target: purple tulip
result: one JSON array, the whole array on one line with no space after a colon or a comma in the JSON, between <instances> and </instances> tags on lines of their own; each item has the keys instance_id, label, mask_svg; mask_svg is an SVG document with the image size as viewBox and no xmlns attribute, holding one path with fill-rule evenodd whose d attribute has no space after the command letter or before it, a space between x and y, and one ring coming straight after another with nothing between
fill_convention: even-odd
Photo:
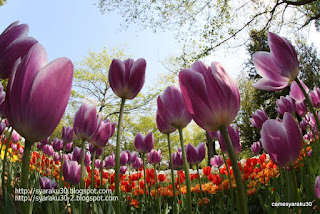
<instances>
[{"instance_id":1,"label":"purple tulip","mask_svg":"<svg viewBox=\"0 0 320 214\"><path fill-rule=\"evenodd\" d=\"M156 117L156 121L157 127L160 132L164 134L168 134L173 132L177 129L173 127L168 124L169 123L164 122L160 115L158 110L157 109Z\"/></svg>"},{"instance_id":2,"label":"purple tulip","mask_svg":"<svg viewBox=\"0 0 320 214\"><path fill-rule=\"evenodd\" d=\"M123 166L121 165L126 165L126 164L128 160L128 153L126 151L122 151L120 154L120 165Z\"/></svg>"},{"instance_id":3,"label":"purple tulip","mask_svg":"<svg viewBox=\"0 0 320 214\"><path fill-rule=\"evenodd\" d=\"M128 167L126 166L121 166L120 169L120 175L122 175L126 173Z\"/></svg>"},{"instance_id":4,"label":"purple tulip","mask_svg":"<svg viewBox=\"0 0 320 214\"><path fill-rule=\"evenodd\" d=\"M105 165L107 169L110 169L114 167L115 165L115 158L114 154L107 156L105 160Z\"/></svg>"},{"instance_id":5,"label":"purple tulip","mask_svg":"<svg viewBox=\"0 0 320 214\"><path fill-rule=\"evenodd\" d=\"M145 59L141 58L136 61L132 59L128 59L123 62L117 59L113 59L109 69L109 73L108 77L110 86L115 94L120 98L133 99L139 93L143 86L145 81L145 77L146 63Z\"/></svg>"},{"instance_id":6,"label":"purple tulip","mask_svg":"<svg viewBox=\"0 0 320 214\"><path fill-rule=\"evenodd\" d=\"M224 163L220 155L215 155L213 156L215 157L211 158L210 163L211 165L218 168L219 167L223 165Z\"/></svg>"},{"instance_id":7,"label":"purple tulip","mask_svg":"<svg viewBox=\"0 0 320 214\"><path fill-rule=\"evenodd\" d=\"M135 148L136 148L138 152L143 153L149 153L152 149L154 145L154 138L152 132L149 132L145 137L139 132L136 136L134 142Z\"/></svg>"},{"instance_id":8,"label":"purple tulip","mask_svg":"<svg viewBox=\"0 0 320 214\"><path fill-rule=\"evenodd\" d=\"M69 126L63 126L62 133L62 140L66 143L68 143L72 141L73 139L73 128Z\"/></svg>"},{"instance_id":9,"label":"purple tulip","mask_svg":"<svg viewBox=\"0 0 320 214\"><path fill-rule=\"evenodd\" d=\"M140 158L136 158L135 162L132 163L132 167L135 169L140 169L142 167L143 163L142 159Z\"/></svg>"},{"instance_id":10,"label":"purple tulip","mask_svg":"<svg viewBox=\"0 0 320 214\"><path fill-rule=\"evenodd\" d=\"M314 87L314 90L309 93L309 97L312 103L312 104L315 108L319 108L320 106L320 88Z\"/></svg>"},{"instance_id":11,"label":"purple tulip","mask_svg":"<svg viewBox=\"0 0 320 214\"><path fill-rule=\"evenodd\" d=\"M305 101L303 101L299 103L297 101L295 104L296 112L302 117L304 117L307 113L308 112L307 107Z\"/></svg>"},{"instance_id":12,"label":"purple tulip","mask_svg":"<svg viewBox=\"0 0 320 214\"><path fill-rule=\"evenodd\" d=\"M310 158L312 155L312 149L310 149L307 153Z\"/></svg>"},{"instance_id":13,"label":"purple tulip","mask_svg":"<svg viewBox=\"0 0 320 214\"><path fill-rule=\"evenodd\" d=\"M61 160L61 156L60 153L56 152L55 151L53 157L55 162L59 160L60 161Z\"/></svg>"},{"instance_id":14,"label":"purple tulip","mask_svg":"<svg viewBox=\"0 0 320 214\"><path fill-rule=\"evenodd\" d=\"M154 165L160 163L161 159L161 150L151 150L148 154L148 159L149 163Z\"/></svg>"},{"instance_id":15,"label":"purple tulip","mask_svg":"<svg viewBox=\"0 0 320 214\"><path fill-rule=\"evenodd\" d=\"M5 123L3 120L0 124L0 135L2 135L6 127Z\"/></svg>"},{"instance_id":16,"label":"purple tulip","mask_svg":"<svg viewBox=\"0 0 320 214\"><path fill-rule=\"evenodd\" d=\"M97 147L93 146L90 142L89 145L89 151L92 156L94 152L95 149L96 151L96 157L99 157L102 153L103 148L101 147Z\"/></svg>"},{"instance_id":17,"label":"purple tulip","mask_svg":"<svg viewBox=\"0 0 320 214\"><path fill-rule=\"evenodd\" d=\"M218 136L218 131L207 131L211 139L214 140L214 141L219 139Z\"/></svg>"},{"instance_id":18,"label":"purple tulip","mask_svg":"<svg viewBox=\"0 0 320 214\"><path fill-rule=\"evenodd\" d=\"M81 177L80 178L81 170L81 165L79 165L77 161L74 161L66 160L63 165L63 176L65 181L70 183L71 184L75 185L79 183L80 183Z\"/></svg>"},{"instance_id":19,"label":"purple tulip","mask_svg":"<svg viewBox=\"0 0 320 214\"><path fill-rule=\"evenodd\" d=\"M283 117L283 121L281 122L274 120L269 119L263 124L261 132L261 141L262 145L274 163L281 167L285 167L294 164L299 157L302 147L301 135L301 131L298 125L292 115L286 112Z\"/></svg>"},{"instance_id":20,"label":"purple tulip","mask_svg":"<svg viewBox=\"0 0 320 214\"><path fill-rule=\"evenodd\" d=\"M173 167L177 169L178 168L182 167L183 166L183 162L182 151L180 150L178 151L177 152L172 154L172 157Z\"/></svg>"},{"instance_id":21,"label":"purple tulip","mask_svg":"<svg viewBox=\"0 0 320 214\"><path fill-rule=\"evenodd\" d=\"M296 82L293 82L290 87L290 97L292 97L295 101L299 103L305 100L305 97L303 93L300 88ZM309 93L309 90L307 86L300 80L299 80L307 94Z\"/></svg>"},{"instance_id":22,"label":"purple tulip","mask_svg":"<svg viewBox=\"0 0 320 214\"><path fill-rule=\"evenodd\" d=\"M37 149L42 151L43 149L43 144L40 142L38 142L37 145Z\"/></svg>"},{"instance_id":23,"label":"purple tulip","mask_svg":"<svg viewBox=\"0 0 320 214\"><path fill-rule=\"evenodd\" d=\"M11 138L14 143L17 143L18 142L20 138L19 134L15 131L13 131L12 134Z\"/></svg>"},{"instance_id":24,"label":"purple tulip","mask_svg":"<svg viewBox=\"0 0 320 214\"><path fill-rule=\"evenodd\" d=\"M319 199L320 199L320 176L317 176L315 180L315 187L314 188L316 197Z\"/></svg>"},{"instance_id":25,"label":"purple tulip","mask_svg":"<svg viewBox=\"0 0 320 214\"><path fill-rule=\"evenodd\" d=\"M277 112L281 115L284 115L285 112L287 112L291 114L294 114L296 111L296 107L295 102L291 97L287 95L286 97L281 96L280 99L276 100L276 102L277 108L275 108Z\"/></svg>"},{"instance_id":26,"label":"purple tulip","mask_svg":"<svg viewBox=\"0 0 320 214\"><path fill-rule=\"evenodd\" d=\"M257 128L257 129L261 129L262 125L268 118L266 111L263 109L259 110L260 109L256 110L252 115L252 118L249 118L249 120L253 126Z\"/></svg>"},{"instance_id":27,"label":"purple tulip","mask_svg":"<svg viewBox=\"0 0 320 214\"><path fill-rule=\"evenodd\" d=\"M5 117L6 113L6 109L5 104L6 106L5 99L6 94L5 91L3 89L3 87L0 81L0 115L3 117Z\"/></svg>"},{"instance_id":28,"label":"purple tulip","mask_svg":"<svg viewBox=\"0 0 320 214\"><path fill-rule=\"evenodd\" d=\"M71 151L73 144L73 142L68 142L70 143L66 143L65 146L65 151Z\"/></svg>"},{"instance_id":29,"label":"purple tulip","mask_svg":"<svg viewBox=\"0 0 320 214\"><path fill-rule=\"evenodd\" d=\"M60 58L48 64L47 63L47 55L45 49L39 44L35 44L30 50L28 54L20 60L17 60L16 64L9 79L7 90L7 95L6 99L8 108L7 110L9 123L15 130L30 142L35 142L45 140L55 129L59 123L65 111L70 95L73 76L73 64L68 58Z\"/></svg>"},{"instance_id":30,"label":"purple tulip","mask_svg":"<svg viewBox=\"0 0 320 214\"><path fill-rule=\"evenodd\" d=\"M44 145L45 145L49 143L50 137L49 137L44 140L40 142Z\"/></svg>"},{"instance_id":31,"label":"purple tulip","mask_svg":"<svg viewBox=\"0 0 320 214\"><path fill-rule=\"evenodd\" d=\"M12 143L11 145L11 149L14 151L17 151L17 144Z\"/></svg>"},{"instance_id":32,"label":"purple tulip","mask_svg":"<svg viewBox=\"0 0 320 214\"><path fill-rule=\"evenodd\" d=\"M240 152L242 148L240 141L239 130L237 124L236 126L235 124L233 128L231 125L227 127L228 132L230 139L232 143L233 149L236 154ZM221 133L219 131L218 133L220 146L221 150L223 153L227 153L227 149L225 143L225 142Z\"/></svg>"},{"instance_id":33,"label":"purple tulip","mask_svg":"<svg viewBox=\"0 0 320 214\"><path fill-rule=\"evenodd\" d=\"M196 165L200 163L205 157L205 143L201 143L196 147L195 147L190 143L186 146L186 150L187 160L191 165Z\"/></svg>"},{"instance_id":34,"label":"purple tulip","mask_svg":"<svg viewBox=\"0 0 320 214\"><path fill-rule=\"evenodd\" d=\"M306 129L308 125L307 119L304 117L300 123L300 127L302 130L306 130Z\"/></svg>"},{"instance_id":35,"label":"purple tulip","mask_svg":"<svg viewBox=\"0 0 320 214\"><path fill-rule=\"evenodd\" d=\"M24 149L21 147L19 148L19 152L22 156L24 152Z\"/></svg>"},{"instance_id":36,"label":"purple tulip","mask_svg":"<svg viewBox=\"0 0 320 214\"><path fill-rule=\"evenodd\" d=\"M101 161L98 159L96 159L95 162L95 167L99 169L101 169ZM103 168L105 165L104 160L102 163L103 163Z\"/></svg>"},{"instance_id":37,"label":"purple tulip","mask_svg":"<svg viewBox=\"0 0 320 214\"><path fill-rule=\"evenodd\" d=\"M191 69L183 69L179 74L179 80L180 86L186 106L193 119L199 126L208 131L215 131L219 130L221 126L228 126L235 118L240 108L240 98L238 86L234 80L230 77L228 75L222 66L216 62L211 63L211 67L202 62L199 61L192 64Z\"/></svg>"},{"instance_id":38,"label":"purple tulip","mask_svg":"<svg viewBox=\"0 0 320 214\"><path fill-rule=\"evenodd\" d=\"M39 181L41 189L57 189L57 182L54 180L50 178L46 177L41 177L40 175L39 180Z\"/></svg>"},{"instance_id":39,"label":"purple tulip","mask_svg":"<svg viewBox=\"0 0 320 214\"><path fill-rule=\"evenodd\" d=\"M25 24L18 24L18 22L14 22L4 30L4 31L0 36L0 79L5 79L9 77L12 70L17 59L22 58L27 54L34 44L38 43L34 38L28 37L29 26Z\"/></svg>"},{"instance_id":40,"label":"purple tulip","mask_svg":"<svg viewBox=\"0 0 320 214\"><path fill-rule=\"evenodd\" d=\"M274 91L280 90L285 88L298 76L299 70L299 64L296 53L293 46L289 42L289 41L273 33L269 32L269 44L271 51L271 53L261 51L257 52L253 55L253 61L258 73L262 78L252 85L259 90Z\"/></svg>"},{"instance_id":41,"label":"purple tulip","mask_svg":"<svg viewBox=\"0 0 320 214\"><path fill-rule=\"evenodd\" d=\"M112 135L111 136L112 130L112 123L110 122L106 122L102 121L98 127L97 131L96 132L93 136L91 140L90 141L93 146L99 147L103 147L107 144L109 139Z\"/></svg>"},{"instance_id":42,"label":"purple tulip","mask_svg":"<svg viewBox=\"0 0 320 214\"><path fill-rule=\"evenodd\" d=\"M162 120L166 123L175 128L183 128L187 126L190 122L192 120L191 116L186 107L180 89L174 86L170 86L166 88L166 90L159 96L158 97L157 102L158 110L157 110Z\"/></svg>"},{"instance_id":43,"label":"purple tulip","mask_svg":"<svg viewBox=\"0 0 320 214\"><path fill-rule=\"evenodd\" d=\"M43 148L43 153L49 156L53 156L54 152L54 150L52 146L47 144L48 145L43 145L42 150Z\"/></svg>"},{"instance_id":44,"label":"purple tulip","mask_svg":"<svg viewBox=\"0 0 320 214\"><path fill-rule=\"evenodd\" d=\"M76 113L74 119L73 125L74 131L77 137L90 141L93 136L96 132L102 120L102 115L99 114L98 118L97 116L97 111L95 106L90 106L86 103L82 103L81 107L79 109Z\"/></svg>"},{"instance_id":45,"label":"purple tulip","mask_svg":"<svg viewBox=\"0 0 320 214\"><path fill-rule=\"evenodd\" d=\"M64 145L63 141L57 138L54 138L52 142L52 146L55 151L59 151L62 150L62 149Z\"/></svg>"},{"instance_id":46,"label":"purple tulip","mask_svg":"<svg viewBox=\"0 0 320 214\"><path fill-rule=\"evenodd\" d=\"M124 151L127 152L128 156L128 160L127 163L130 164L134 163L137 157L138 153L136 152L132 152L132 153L128 150Z\"/></svg>"},{"instance_id":47,"label":"purple tulip","mask_svg":"<svg viewBox=\"0 0 320 214\"><path fill-rule=\"evenodd\" d=\"M259 141L258 142L254 142L251 147L251 151L255 154L259 154L261 151L261 145Z\"/></svg>"},{"instance_id":48,"label":"purple tulip","mask_svg":"<svg viewBox=\"0 0 320 214\"><path fill-rule=\"evenodd\" d=\"M81 163L81 156L82 152L81 148L77 147L75 147L73 151L73 160L79 162L77 163ZM89 152L85 152L87 151L85 149L84 161L84 165L86 166L90 165L91 160L91 156Z\"/></svg>"}]
</instances>

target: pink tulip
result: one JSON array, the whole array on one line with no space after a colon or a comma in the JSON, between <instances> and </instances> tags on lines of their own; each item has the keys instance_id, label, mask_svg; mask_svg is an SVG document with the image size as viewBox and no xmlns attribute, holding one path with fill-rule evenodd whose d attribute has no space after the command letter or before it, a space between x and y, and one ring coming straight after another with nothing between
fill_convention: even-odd
<instances>
[{"instance_id":1,"label":"pink tulip","mask_svg":"<svg viewBox=\"0 0 320 214\"><path fill-rule=\"evenodd\" d=\"M212 159L211 157L210 164L215 167L219 167L223 165L224 163L220 155L214 155L214 156Z\"/></svg>"},{"instance_id":2,"label":"pink tulip","mask_svg":"<svg viewBox=\"0 0 320 214\"><path fill-rule=\"evenodd\" d=\"M191 116L186 107L181 93L180 89L174 86L170 86L166 88L166 90L159 97L158 95L157 103L159 116L160 116L164 123L166 123L175 128L179 128L177 127L183 128L187 126L190 122L192 120Z\"/></svg>"},{"instance_id":3,"label":"pink tulip","mask_svg":"<svg viewBox=\"0 0 320 214\"><path fill-rule=\"evenodd\" d=\"M63 166L63 176L66 182L68 182L71 184L75 185L79 183L81 179L80 175L81 173L81 165L79 165L77 161L71 161L67 159L64 163Z\"/></svg>"},{"instance_id":4,"label":"pink tulip","mask_svg":"<svg viewBox=\"0 0 320 214\"><path fill-rule=\"evenodd\" d=\"M187 160L191 165L196 165L200 163L205 157L206 152L205 151L205 143L201 143L196 147L192 146L194 145L190 143L186 146L186 150Z\"/></svg>"},{"instance_id":5,"label":"pink tulip","mask_svg":"<svg viewBox=\"0 0 320 214\"><path fill-rule=\"evenodd\" d=\"M148 154L148 159L149 163L154 165L160 163L161 159L161 150L151 150Z\"/></svg>"},{"instance_id":6,"label":"pink tulip","mask_svg":"<svg viewBox=\"0 0 320 214\"><path fill-rule=\"evenodd\" d=\"M19 134L15 131L12 132L12 137L11 138L14 143L17 143L18 142L20 138Z\"/></svg>"},{"instance_id":7,"label":"pink tulip","mask_svg":"<svg viewBox=\"0 0 320 214\"><path fill-rule=\"evenodd\" d=\"M95 106L90 106L86 103L82 103L81 107L79 109L76 113L75 115L73 124L74 132L78 137L82 139L91 140L91 139L96 132L99 127L101 122L102 122L102 117L101 113L97 118L97 111Z\"/></svg>"},{"instance_id":8,"label":"pink tulip","mask_svg":"<svg viewBox=\"0 0 320 214\"><path fill-rule=\"evenodd\" d=\"M312 103L315 108L319 108L320 106L320 88L314 87L314 90L309 93L309 97Z\"/></svg>"},{"instance_id":9,"label":"pink tulip","mask_svg":"<svg viewBox=\"0 0 320 214\"><path fill-rule=\"evenodd\" d=\"M269 44L271 51L271 53L261 51L257 52L253 55L253 61L258 73L262 78L256 82L253 86L258 89L262 90L271 91L275 91L283 89L289 85L298 75L299 71L299 64L296 53L294 48L289 41L273 33L269 32Z\"/></svg>"},{"instance_id":10,"label":"pink tulip","mask_svg":"<svg viewBox=\"0 0 320 214\"><path fill-rule=\"evenodd\" d=\"M137 134L134 141L135 148L136 148L138 152L143 153L149 153L152 149L154 145L154 138L152 132L149 132L145 137L140 133Z\"/></svg>"},{"instance_id":11,"label":"pink tulip","mask_svg":"<svg viewBox=\"0 0 320 214\"><path fill-rule=\"evenodd\" d=\"M132 99L137 96L144 84L145 80L146 61L142 58L135 61L132 59L128 59L123 62L117 59L113 59L110 68L108 77L110 86L116 95L121 98Z\"/></svg>"},{"instance_id":12,"label":"pink tulip","mask_svg":"<svg viewBox=\"0 0 320 214\"><path fill-rule=\"evenodd\" d=\"M113 127L111 123L112 122L106 122L102 121L98 127L95 134L92 137L90 141L93 146L98 147L103 147L107 144L110 137L112 136L111 133L115 131L112 130Z\"/></svg>"},{"instance_id":13,"label":"pink tulip","mask_svg":"<svg viewBox=\"0 0 320 214\"><path fill-rule=\"evenodd\" d=\"M240 141L239 130L237 125L234 125L234 127L230 125L230 126L227 127L228 132L230 139L232 143L233 149L236 154L240 152L241 152L242 147ZM219 130L219 132L218 132L220 147L222 152L227 153L227 150L224 139L222 135Z\"/></svg>"},{"instance_id":14,"label":"pink tulip","mask_svg":"<svg viewBox=\"0 0 320 214\"><path fill-rule=\"evenodd\" d=\"M238 86L234 80L230 78L222 66L216 62L211 63L211 67L200 61L193 63L190 69L183 69L179 74L179 83L186 106L193 119L199 126L208 131L217 131L223 126L228 126L235 118L240 108L240 98Z\"/></svg>"},{"instance_id":15,"label":"pink tulip","mask_svg":"<svg viewBox=\"0 0 320 214\"><path fill-rule=\"evenodd\" d=\"M14 22L4 30L4 31L0 36L0 79L5 79L9 77L14 67L15 61L20 58L22 58L27 55L30 49L33 45L38 42L34 38L28 37L29 26L25 24L18 24L18 22Z\"/></svg>"},{"instance_id":16,"label":"pink tulip","mask_svg":"<svg viewBox=\"0 0 320 214\"><path fill-rule=\"evenodd\" d=\"M132 163L132 167L135 169L139 169L143 166L143 162L141 158L136 158L135 162Z\"/></svg>"},{"instance_id":17,"label":"pink tulip","mask_svg":"<svg viewBox=\"0 0 320 214\"><path fill-rule=\"evenodd\" d=\"M73 140L73 136L74 132L73 133L73 128L69 126L63 126L62 133L62 140L66 143L68 143L72 141Z\"/></svg>"},{"instance_id":18,"label":"pink tulip","mask_svg":"<svg viewBox=\"0 0 320 214\"><path fill-rule=\"evenodd\" d=\"M262 125L268 118L268 117L265 110L263 108L262 110L258 109L257 111L252 114L252 118L249 118L249 120L253 126L257 128L257 129L261 129Z\"/></svg>"},{"instance_id":19,"label":"pink tulip","mask_svg":"<svg viewBox=\"0 0 320 214\"><path fill-rule=\"evenodd\" d=\"M296 82L293 82L290 87L290 97L292 97L295 101L299 103L305 100L305 97L303 93L300 88ZM309 90L307 86L300 80L299 80L300 82L307 94L309 93Z\"/></svg>"},{"instance_id":20,"label":"pink tulip","mask_svg":"<svg viewBox=\"0 0 320 214\"><path fill-rule=\"evenodd\" d=\"M251 151L255 154L259 154L261 151L261 145L259 141L258 142L254 142L251 147Z\"/></svg>"},{"instance_id":21,"label":"pink tulip","mask_svg":"<svg viewBox=\"0 0 320 214\"><path fill-rule=\"evenodd\" d=\"M291 97L287 95L286 97L281 96L280 99L276 100L276 104L277 106L276 110L280 115L284 115L285 112L287 112L291 114L294 114L296 111L296 107L295 102Z\"/></svg>"},{"instance_id":22,"label":"pink tulip","mask_svg":"<svg viewBox=\"0 0 320 214\"><path fill-rule=\"evenodd\" d=\"M169 123L164 122L160 115L158 110L157 109L156 117L156 121L157 127L160 132L164 134L168 134L173 132L177 129L173 127L168 124Z\"/></svg>"},{"instance_id":23,"label":"pink tulip","mask_svg":"<svg viewBox=\"0 0 320 214\"><path fill-rule=\"evenodd\" d=\"M6 102L7 100L7 110L9 123L17 132L29 141L35 142L44 140L51 135L59 123L65 111L70 96L73 76L73 64L68 58L60 58L48 64L47 63L47 55L45 49L39 44L35 44L21 61L17 60L8 82Z\"/></svg>"},{"instance_id":24,"label":"pink tulip","mask_svg":"<svg viewBox=\"0 0 320 214\"><path fill-rule=\"evenodd\" d=\"M319 199L320 199L320 176L317 176L315 180L315 187L314 188L316 197Z\"/></svg>"},{"instance_id":25,"label":"pink tulip","mask_svg":"<svg viewBox=\"0 0 320 214\"><path fill-rule=\"evenodd\" d=\"M128 160L128 153L126 151L122 151L120 154L120 163L121 167L122 165L126 165Z\"/></svg>"},{"instance_id":26,"label":"pink tulip","mask_svg":"<svg viewBox=\"0 0 320 214\"><path fill-rule=\"evenodd\" d=\"M286 112L284 115L282 122L275 120L270 119L265 122L262 127L261 134L261 143L264 148L269 155L272 161L281 167L286 167L291 165L295 163L295 162L299 157L302 147L301 135L301 131L298 125L292 115Z\"/></svg>"}]
</instances>

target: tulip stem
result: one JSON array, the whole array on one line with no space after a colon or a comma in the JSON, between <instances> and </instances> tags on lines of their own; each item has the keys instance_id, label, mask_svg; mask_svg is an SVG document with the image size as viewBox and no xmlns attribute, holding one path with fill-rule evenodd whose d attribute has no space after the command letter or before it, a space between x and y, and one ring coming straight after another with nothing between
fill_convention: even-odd
<instances>
[{"instance_id":1,"label":"tulip stem","mask_svg":"<svg viewBox=\"0 0 320 214\"><path fill-rule=\"evenodd\" d=\"M120 214L121 213L120 204L120 187L119 183L120 169L120 150L121 136L123 117L124 106L126 99L127 98L121 98L120 110L119 114L117 132L116 148L115 161L115 194L117 198L118 196L118 200L115 201L115 212L116 214Z\"/></svg>"},{"instance_id":2,"label":"tulip stem","mask_svg":"<svg viewBox=\"0 0 320 214\"><path fill-rule=\"evenodd\" d=\"M295 80L299 87L303 93L306 99L306 101L309 106L309 108L312 113L313 114L316 121L317 129L317 135L320 130L320 124L318 116L316 113L316 112L310 100L308 95L302 85L299 79L297 77Z\"/></svg>"},{"instance_id":3,"label":"tulip stem","mask_svg":"<svg viewBox=\"0 0 320 214\"><path fill-rule=\"evenodd\" d=\"M230 189L231 199L231 212L234 212L234 191L232 187L232 182L231 175L229 170L229 166L228 166L226 158L224 154L222 152L222 154L224 161L228 176Z\"/></svg>"},{"instance_id":4,"label":"tulip stem","mask_svg":"<svg viewBox=\"0 0 320 214\"><path fill-rule=\"evenodd\" d=\"M146 154L142 153L143 166L144 178L144 192L145 190L144 198L146 209L145 211L147 211L148 204L147 203L147 189L146 182L147 184L146 178L145 163L145 155Z\"/></svg>"},{"instance_id":5,"label":"tulip stem","mask_svg":"<svg viewBox=\"0 0 320 214\"><path fill-rule=\"evenodd\" d=\"M200 189L201 204L201 210L203 214L204 203L203 205L204 202L203 201L203 194L201 182L201 176L200 178L199 167L197 163L196 165L198 178Z\"/></svg>"},{"instance_id":6,"label":"tulip stem","mask_svg":"<svg viewBox=\"0 0 320 214\"><path fill-rule=\"evenodd\" d=\"M28 188L28 184L29 180L28 178L30 165L30 154L32 143L26 139L25 144L25 146L22 159L21 179L21 188L26 190ZM29 201L25 201L27 202L21 202L20 206L21 208L21 213L24 214L28 214L29 212Z\"/></svg>"},{"instance_id":7,"label":"tulip stem","mask_svg":"<svg viewBox=\"0 0 320 214\"><path fill-rule=\"evenodd\" d=\"M180 127L178 127L180 141L183 158L183 165L185 173L185 177L187 190L186 201L186 209L187 213L192 213L192 207L191 190L191 182L189 172L189 165L187 161L186 155L183 138L182 128Z\"/></svg>"},{"instance_id":8,"label":"tulip stem","mask_svg":"<svg viewBox=\"0 0 320 214\"><path fill-rule=\"evenodd\" d=\"M95 161L97 148L95 147L94 146L93 159L92 157L91 172L91 189L95 188L94 187L94 181L95 167Z\"/></svg>"},{"instance_id":9,"label":"tulip stem","mask_svg":"<svg viewBox=\"0 0 320 214\"><path fill-rule=\"evenodd\" d=\"M85 148L85 142L86 142L85 138L82 139L82 143L81 158L81 176L80 189L84 189L84 164Z\"/></svg>"},{"instance_id":10,"label":"tulip stem","mask_svg":"<svg viewBox=\"0 0 320 214\"><path fill-rule=\"evenodd\" d=\"M11 129L11 132L10 130L8 141L7 139L4 155L2 169L2 192L4 199L4 204L5 202L5 196L4 198L5 190L5 181L4 181L6 166L7 154L8 148L10 144L11 139L13 131L13 129ZM10 176L8 171L7 175L7 179ZM0 153L1 155L1 151L0 149ZM3 142L1 143L4 143L4 139Z\"/></svg>"},{"instance_id":11,"label":"tulip stem","mask_svg":"<svg viewBox=\"0 0 320 214\"><path fill-rule=\"evenodd\" d=\"M243 214L247 214L248 212L248 206L247 199L242 181L241 175L237 161L236 155L233 150L233 146L232 146L231 142L226 126L221 126L220 131L226 144L227 149L228 153L232 166L234 175L236 182L237 188L237 192L239 203L239 208L238 212Z\"/></svg>"},{"instance_id":12,"label":"tulip stem","mask_svg":"<svg viewBox=\"0 0 320 214\"><path fill-rule=\"evenodd\" d=\"M104 152L102 148L102 152L100 158L100 188L103 188L103 167L104 161L103 160Z\"/></svg>"},{"instance_id":13,"label":"tulip stem","mask_svg":"<svg viewBox=\"0 0 320 214\"><path fill-rule=\"evenodd\" d=\"M62 180L63 170L64 159L65 155L66 145L65 143L63 147L62 158L60 168L60 175L59 179L60 181L59 187L62 188L64 187L64 181Z\"/></svg>"},{"instance_id":14,"label":"tulip stem","mask_svg":"<svg viewBox=\"0 0 320 214\"><path fill-rule=\"evenodd\" d=\"M175 186L174 177L174 171L173 166L172 155L170 141L170 135L169 133L167 134L168 144L169 154L170 162L171 176L173 192L174 201L173 208L173 213L176 214L177 212L177 204L176 204L177 202Z\"/></svg>"}]
</instances>

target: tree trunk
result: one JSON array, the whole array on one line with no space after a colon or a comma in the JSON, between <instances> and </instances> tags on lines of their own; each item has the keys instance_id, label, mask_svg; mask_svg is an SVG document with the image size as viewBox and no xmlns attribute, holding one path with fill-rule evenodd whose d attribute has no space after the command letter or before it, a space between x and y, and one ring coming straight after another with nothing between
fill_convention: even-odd
<instances>
[{"instance_id":1,"label":"tree trunk","mask_svg":"<svg viewBox=\"0 0 320 214\"><path fill-rule=\"evenodd\" d=\"M217 154L215 148L215 141L212 141L212 140L209 135L207 131L206 133L206 141L207 151L208 151L207 153L208 157L207 161L207 165L210 166L210 160L213 156Z\"/></svg>"}]
</instances>

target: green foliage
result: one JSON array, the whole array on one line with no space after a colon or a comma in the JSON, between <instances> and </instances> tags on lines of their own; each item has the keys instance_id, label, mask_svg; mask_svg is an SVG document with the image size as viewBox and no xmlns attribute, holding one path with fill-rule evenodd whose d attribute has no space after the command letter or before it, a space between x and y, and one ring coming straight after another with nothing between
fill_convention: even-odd
<instances>
[{"instance_id":1,"label":"green foliage","mask_svg":"<svg viewBox=\"0 0 320 214\"><path fill-rule=\"evenodd\" d=\"M8 0L0 0L0 6L3 6L7 1Z\"/></svg>"}]
</instances>

